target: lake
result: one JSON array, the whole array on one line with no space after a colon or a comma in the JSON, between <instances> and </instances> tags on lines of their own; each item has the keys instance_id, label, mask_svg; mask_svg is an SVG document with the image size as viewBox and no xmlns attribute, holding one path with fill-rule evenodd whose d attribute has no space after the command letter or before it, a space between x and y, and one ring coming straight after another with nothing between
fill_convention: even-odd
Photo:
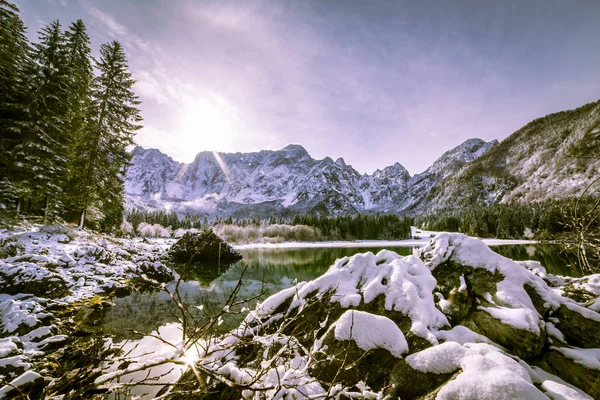
<instances>
[{"instance_id":1,"label":"lake","mask_svg":"<svg viewBox=\"0 0 600 400\"><path fill-rule=\"evenodd\" d=\"M326 272L336 259L368 251L379 252L382 247L302 248L254 249L242 250L243 260L230 266L208 265L198 265L193 270L183 273L178 289L184 303L198 306L202 304L202 310L193 307L191 314L196 318L214 314L222 308L244 271L243 282L238 298L245 299L264 293L263 298L291 286L296 282L312 280ZM181 340L180 314L172 298L167 292L174 292L175 282L165 286L166 291L160 291L135 292L127 296L113 300L114 306L99 310L84 310L78 318L87 329L91 329L101 336L109 337L114 345L125 345L125 349L135 349L135 353L140 354L159 349L166 345L155 339L147 337L140 340L140 336L132 336L131 329L147 334L158 334L166 340L176 342ZM572 275L559 246L543 244L490 246L495 251L514 260L539 260L550 274ZM246 313L228 314L216 328L217 332L226 332L238 326ZM419 247L386 247L402 255L412 255ZM136 390L138 395L147 390L146 398L150 398L159 390L155 386ZM159 381L163 382L176 380L181 371L176 369ZM256 305L255 299L244 306L251 308ZM166 367L152 372L157 374L166 372Z\"/></svg>"}]
</instances>

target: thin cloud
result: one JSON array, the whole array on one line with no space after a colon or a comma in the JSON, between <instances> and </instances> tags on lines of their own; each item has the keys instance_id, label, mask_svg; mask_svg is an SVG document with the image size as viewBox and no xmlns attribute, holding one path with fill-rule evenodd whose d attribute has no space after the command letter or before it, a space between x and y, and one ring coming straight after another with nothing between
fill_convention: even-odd
<instances>
[{"instance_id":1,"label":"thin cloud","mask_svg":"<svg viewBox=\"0 0 600 400\"><path fill-rule=\"evenodd\" d=\"M56 0L47 2L19 1L28 25L36 30L35 15L42 15L48 20L72 21L84 14L93 44L117 39L125 46L146 126L136 138L145 146L159 148L180 161L190 161L198 151L242 152L281 148L290 143L301 143L314 158L341 157L363 173L400 162L413 174L425 170L440 154L469 138L502 139L531 120L551 112L572 108L597 99L599 57L594 39L600 35L600 3L583 7L571 3L527 3L508 6L501 1L492 5L464 0L448 3L405 2L327 2L312 0L297 2L220 0L166 2L106 0L101 2L71 1L64 7Z\"/></svg>"}]
</instances>

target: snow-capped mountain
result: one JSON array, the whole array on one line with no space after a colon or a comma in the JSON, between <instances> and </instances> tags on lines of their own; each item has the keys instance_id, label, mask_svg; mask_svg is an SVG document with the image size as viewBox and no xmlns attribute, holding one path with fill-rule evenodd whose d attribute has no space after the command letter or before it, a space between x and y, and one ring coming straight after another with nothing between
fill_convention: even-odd
<instances>
[{"instance_id":1,"label":"snow-capped mountain","mask_svg":"<svg viewBox=\"0 0 600 400\"><path fill-rule=\"evenodd\" d=\"M470 139L445 153L425 171L413 176L399 163L362 176L341 158L335 161L328 157L315 161L301 145L290 145L280 150L229 154L202 151L191 164L180 164L158 150L136 147L133 152L133 164L129 169L125 181L128 207L173 209L179 212L194 211L211 214L245 217L276 215L288 216L307 213L331 215L361 212L393 212L413 215L440 209L499 203L538 201L580 195L587 185L600 175L600 101L572 110L549 115L531 122L501 142Z\"/></svg>"},{"instance_id":2,"label":"snow-capped mountain","mask_svg":"<svg viewBox=\"0 0 600 400\"><path fill-rule=\"evenodd\" d=\"M415 196L427 195L427 185L433 185L448 174L484 153L497 142L485 142L479 139L472 139L445 154L425 172L412 178L406 169L398 163L373 173L361 175L341 158L335 161L328 157L321 160L314 160L301 145L290 145L278 151L263 151L251 153L228 153L200 152L191 164L178 163L156 149L144 149L137 146L133 151L132 165L128 171L126 181L127 202L130 207L174 209L181 212L196 211L211 214L243 216L256 215L290 215L310 212L325 215L331 215L360 212L400 212L416 202ZM416 184L410 183L418 176Z\"/></svg>"}]
</instances>

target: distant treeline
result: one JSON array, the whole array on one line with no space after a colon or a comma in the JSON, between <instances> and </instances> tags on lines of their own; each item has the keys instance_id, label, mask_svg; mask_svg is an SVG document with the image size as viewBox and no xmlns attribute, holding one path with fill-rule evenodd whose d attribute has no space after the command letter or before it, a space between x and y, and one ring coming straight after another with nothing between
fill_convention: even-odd
<instances>
[{"instance_id":1,"label":"distant treeline","mask_svg":"<svg viewBox=\"0 0 600 400\"><path fill-rule=\"evenodd\" d=\"M420 216L415 219L415 225L427 230L461 232L471 236L482 237L492 237L504 239L539 238L551 238L572 231L568 221L573 210L575 199L570 200L548 201L529 204L500 204L483 207L466 208L455 210L445 210ZM593 198L581 199L581 210L591 207L596 199ZM595 227L600 230L600 224Z\"/></svg>"},{"instance_id":2,"label":"distant treeline","mask_svg":"<svg viewBox=\"0 0 600 400\"><path fill-rule=\"evenodd\" d=\"M407 217L403 217L393 214L356 214L356 215L329 217L323 217L308 215L303 216L297 215L291 221L291 225L304 225L314 227L319 229L322 235L330 240L398 240L411 238L411 227L413 220Z\"/></svg>"},{"instance_id":3,"label":"distant treeline","mask_svg":"<svg viewBox=\"0 0 600 400\"><path fill-rule=\"evenodd\" d=\"M392 240L407 239L411 237L411 229L412 219L390 214L375 214L371 215L361 214L335 217L303 216L298 215L291 219L287 219L280 217L271 217L267 220L256 217L241 219L217 217L209 218L204 215L190 213L180 217L174 212L169 212L162 210L129 210L126 214L126 219L137 233L140 224L160 225L166 228L169 227L174 231L178 229L199 229L205 226L267 227L288 225L293 226L307 226L313 228L316 236L316 240Z\"/></svg>"},{"instance_id":4,"label":"distant treeline","mask_svg":"<svg viewBox=\"0 0 600 400\"><path fill-rule=\"evenodd\" d=\"M484 207L478 207L444 210L412 218L390 214L360 214L344 216L328 217L309 215L298 215L292 218L272 217L266 220L258 217L242 219L218 217L210 218L204 215L190 213L184 216L178 216L175 212L135 210L127 211L126 219L136 231L141 223L169 227L174 231L178 229L199 229L205 226L263 227L279 225L306 226L313 228L316 240L396 240L411 238L411 224L427 230L460 232L477 237L492 237L504 239L542 238L553 238L572 231L569 222L575 200L571 200L549 201L530 204L501 204ZM581 212L592 206L595 198L581 199ZM597 221L595 228L600 230L600 223Z\"/></svg>"}]
</instances>

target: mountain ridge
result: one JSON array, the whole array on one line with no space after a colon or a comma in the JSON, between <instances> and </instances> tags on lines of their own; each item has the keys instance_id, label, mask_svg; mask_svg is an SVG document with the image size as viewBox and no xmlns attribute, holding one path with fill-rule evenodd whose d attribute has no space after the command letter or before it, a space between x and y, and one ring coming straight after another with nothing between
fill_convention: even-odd
<instances>
[{"instance_id":1,"label":"mountain ridge","mask_svg":"<svg viewBox=\"0 0 600 400\"><path fill-rule=\"evenodd\" d=\"M317 161L300 144L290 144L279 150L264 150L248 153L221 153L204 151L197 154L192 164L179 163L158 150L136 147L132 153L132 164L126 176L126 203L131 208L164 208L182 213L192 211L213 215L241 217L278 215L283 217L298 214L337 215L362 212L389 212L416 215L445 209L515 202L530 202L577 196L600 174L600 143L600 100L572 110L551 114L532 121L502 141L493 140L488 142L476 138L468 140L444 153L426 170L413 176L399 163L362 175L340 157L334 162L329 156ZM599 193L594 188L590 194Z\"/></svg>"},{"instance_id":2,"label":"mountain ridge","mask_svg":"<svg viewBox=\"0 0 600 400\"><path fill-rule=\"evenodd\" d=\"M407 191L412 178L407 170L398 162L369 174L361 174L340 157L334 162L329 156L319 160L313 159L302 145L290 144L279 150L265 150L247 153L221 153L206 151L199 152L191 163L179 163L157 149L146 149L137 145L132 152L132 166L128 171L126 179L127 205L134 208L161 208L174 209L180 212L197 211L209 214L243 215L245 211L258 214L273 213L280 215L299 213L336 214L363 212L395 212L398 204L409 202ZM447 152L438 161L448 158L461 165L473 159L473 150L483 153L495 145L497 141L486 142L480 139L471 139Z\"/></svg>"}]
</instances>

